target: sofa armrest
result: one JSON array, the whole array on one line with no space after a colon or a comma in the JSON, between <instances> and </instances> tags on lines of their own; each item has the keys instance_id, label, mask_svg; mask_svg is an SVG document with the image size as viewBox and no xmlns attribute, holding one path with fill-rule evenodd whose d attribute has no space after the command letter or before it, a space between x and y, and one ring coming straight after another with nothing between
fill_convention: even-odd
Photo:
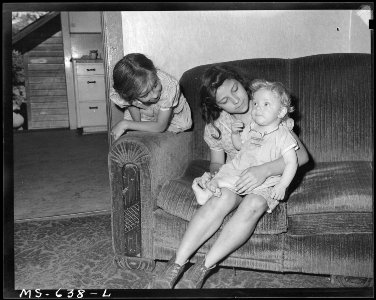
<instances>
[{"instance_id":1,"label":"sofa armrest","mask_svg":"<svg viewBox=\"0 0 376 300\"><path fill-rule=\"evenodd\" d=\"M148 258L152 258L153 245L152 241L153 227L152 213L156 206L157 196L163 184L167 181L182 175L192 157L191 146L193 139L193 132L185 132L177 134L167 132L163 133L131 132L123 136L111 146L108 157L109 174L112 208L112 216L113 246L116 255Z\"/></svg>"}]
</instances>

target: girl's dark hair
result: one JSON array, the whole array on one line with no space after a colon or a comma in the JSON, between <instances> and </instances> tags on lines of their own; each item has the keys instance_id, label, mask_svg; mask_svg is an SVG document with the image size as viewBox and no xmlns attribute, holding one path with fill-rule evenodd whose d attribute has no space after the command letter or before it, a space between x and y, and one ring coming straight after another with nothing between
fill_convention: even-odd
<instances>
[{"instance_id":1,"label":"girl's dark hair","mask_svg":"<svg viewBox=\"0 0 376 300\"><path fill-rule=\"evenodd\" d=\"M132 53L125 56L119 61L116 64L113 71L113 87L118 94L125 100L132 101L140 97L143 92L151 90L155 84L157 79L157 71L152 61L144 55L139 53Z\"/></svg>"},{"instance_id":2,"label":"girl's dark hair","mask_svg":"<svg viewBox=\"0 0 376 300\"><path fill-rule=\"evenodd\" d=\"M234 69L230 67L226 66L217 65L211 67L205 71L202 77L201 82L200 92L201 106L201 111L202 117L206 124L210 124L218 131L218 136L211 135L216 139L221 139L221 131L215 126L214 121L218 119L223 109L218 106L216 102L216 93L218 88L222 85L225 80L232 79L237 80L244 88L250 97L249 80L241 75Z\"/></svg>"}]
</instances>

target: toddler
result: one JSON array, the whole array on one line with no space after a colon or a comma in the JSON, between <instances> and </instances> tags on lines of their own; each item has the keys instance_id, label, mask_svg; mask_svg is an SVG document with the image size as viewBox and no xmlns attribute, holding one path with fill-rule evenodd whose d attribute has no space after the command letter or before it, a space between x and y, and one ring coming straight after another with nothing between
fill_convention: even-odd
<instances>
[{"instance_id":1,"label":"toddler","mask_svg":"<svg viewBox=\"0 0 376 300\"><path fill-rule=\"evenodd\" d=\"M227 188L236 193L236 183L243 171L250 167L260 165L274 160L282 156L285 163L285 168L282 176L271 176L260 186L247 193L257 194L264 197L268 204L268 210L269 214L278 204L278 201L284 199L287 188L295 175L297 168L297 157L295 151L298 147L296 141L291 134L287 126L280 124L288 118L288 113L293 111L290 98L286 90L282 84L277 82L270 82L258 79L253 81L251 85L252 96L250 105L252 120L249 125L245 127L241 121L234 121L231 127L232 133L231 137L234 147L239 151L233 159L222 166L213 178L208 172L200 178L195 179L192 186L197 200L200 205L205 204L208 199L213 196L220 196L221 192L220 188ZM202 190L199 184L200 180L207 187Z\"/></svg>"},{"instance_id":2,"label":"toddler","mask_svg":"<svg viewBox=\"0 0 376 300\"><path fill-rule=\"evenodd\" d=\"M113 89L110 93L110 99L117 105L122 108L126 108L124 114L124 119L117 123L112 129L111 133L115 141L127 130L158 132L170 131L176 133L190 129L192 125L191 113L190 108L185 98L181 92L178 81L168 74L156 68L151 60L142 54L136 53L131 53L122 58L115 66L113 72Z\"/></svg>"}]
</instances>

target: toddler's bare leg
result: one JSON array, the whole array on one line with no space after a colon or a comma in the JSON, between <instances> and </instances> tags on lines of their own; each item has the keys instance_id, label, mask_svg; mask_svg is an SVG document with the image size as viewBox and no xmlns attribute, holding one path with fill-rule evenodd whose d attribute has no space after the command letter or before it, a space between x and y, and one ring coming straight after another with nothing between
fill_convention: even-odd
<instances>
[{"instance_id":1,"label":"toddler's bare leg","mask_svg":"<svg viewBox=\"0 0 376 300\"><path fill-rule=\"evenodd\" d=\"M201 179L199 178L195 178L192 184L192 188L196 197L198 204L203 205L213 196L213 194L211 190L207 188L202 189L198 183L198 181Z\"/></svg>"},{"instance_id":2,"label":"toddler's bare leg","mask_svg":"<svg viewBox=\"0 0 376 300\"><path fill-rule=\"evenodd\" d=\"M217 176L215 179L217 187L223 188L227 188L234 191L235 189L235 183L238 179L240 177L236 176L231 177L229 176L224 177L222 176Z\"/></svg>"},{"instance_id":3,"label":"toddler's bare leg","mask_svg":"<svg viewBox=\"0 0 376 300\"><path fill-rule=\"evenodd\" d=\"M206 188L207 184L212 178L212 176L210 172L205 172L201 177L197 178L196 179L198 183L198 185L202 187L203 189Z\"/></svg>"}]
</instances>

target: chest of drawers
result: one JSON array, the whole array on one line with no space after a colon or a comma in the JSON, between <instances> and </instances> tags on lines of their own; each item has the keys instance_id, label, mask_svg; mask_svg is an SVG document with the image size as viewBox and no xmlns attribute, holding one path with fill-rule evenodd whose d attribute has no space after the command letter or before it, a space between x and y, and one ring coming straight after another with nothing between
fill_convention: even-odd
<instances>
[{"instance_id":1,"label":"chest of drawers","mask_svg":"<svg viewBox=\"0 0 376 300\"><path fill-rule=\"evenodd\" d=\"M83 129L83 133L88 133L107 130L107 123L105 93L104 66L102 61L89 62L85 61L73 60L74 72L75 87L77 120L77 127Z\"/></svg>"}]
</instances>

